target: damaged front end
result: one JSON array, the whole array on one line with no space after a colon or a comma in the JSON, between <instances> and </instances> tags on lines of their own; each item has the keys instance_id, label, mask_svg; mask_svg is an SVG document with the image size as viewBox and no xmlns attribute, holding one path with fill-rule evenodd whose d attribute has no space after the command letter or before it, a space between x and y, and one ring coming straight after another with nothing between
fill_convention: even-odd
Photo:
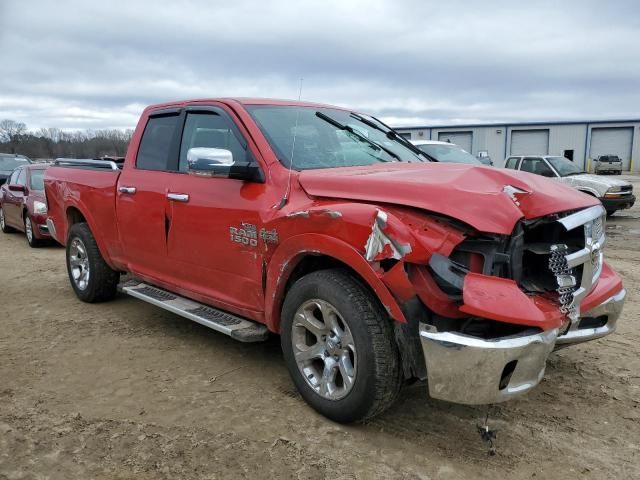
<instances>
[{"instance_id":1,"label":"damaged front end","mask_svg":"<svg viewBox=\"0 0 640 480\"><path fill-rule=\"evenodd\" d=\"M364 257L378 266L382 280L402 306L408 323L396 325L396 336L402 354L405 376L428 380L431 397L463 404L484 404L504 401L528 391L539 383L543 376L548 355L556 348L598 338L614 331L626 296L620 279L603 261L605 211L600 205L567 214L556 214L533 220L520 220L511 235L482 234L477 232L452 233L458 230L443 222L429 222L420 225L412 218L413 240L402 237L384 212L378 211ZM439 245L435 233L444 234L445 238Z\"/></svg>"}]
</instances>

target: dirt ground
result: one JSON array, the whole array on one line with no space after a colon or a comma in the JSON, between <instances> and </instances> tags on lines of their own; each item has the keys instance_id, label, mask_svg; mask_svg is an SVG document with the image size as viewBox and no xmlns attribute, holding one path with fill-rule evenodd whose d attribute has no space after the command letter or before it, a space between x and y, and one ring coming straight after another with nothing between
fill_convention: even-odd
<instances>
[{"instance_id":1,"label":"dirt ground","mask_svg":"<svg viewBox=\"0 0 640 480\"><path fill-rule=\"evenodd\" d=\"M543 383L524 398L492 407L490 425L498 429L497 456L488 456L475 427L483 419L486 409L454 405L429 399L424 385L407 388L391 411L365 425L342 426L319 416L301 400L288 376L276 337L264 344L243 344L125 295L108 304L86 305L76 299L66 277L63 248L29 249L22 234L0 235L0 479L179 478L227 479L242 478L358 479L587 478L640 478L640 203L630 211L617 213L607 224L606 258L624 278L629 297L617 332L607 338L552 354ZM640 190L640 178L635 177L636 190Z\"/></svg>"}]
</instances>

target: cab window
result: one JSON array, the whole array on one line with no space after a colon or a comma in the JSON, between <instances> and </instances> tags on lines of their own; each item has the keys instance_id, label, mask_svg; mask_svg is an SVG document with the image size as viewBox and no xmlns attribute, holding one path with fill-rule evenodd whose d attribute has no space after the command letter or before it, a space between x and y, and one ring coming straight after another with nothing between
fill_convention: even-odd
<instances>
[{"instance_id":1,"label":"cab window","mask_svg":"<svg viewBox=\"0 0 640 480\"><path fill-rule=\"evenodd\" d=\"M15 183L18 185L26 186L26 170L24 169L20 169Z\"/></svg>"},{"instance_id":2,"label":"cab window","mask_svg":"<svg viewBox=\"0 0 640 480\"><path fill-rule=\"evenodd\" d=\"M527 157L522 160L521 170L524 171L540 175L547 177L554 177L555 175L553 171L543 159L538 157Z\"/></svg>"},{"instance_id":3,"label":"cab window","mask_svg":"<svg viewBox=\"0 0 640 480\"><path fill-rule=\"evenodd\" d=\"M242 162L246 161L247 151L241 140L236 133L235 129L230 120L225 116L216 112L193 112L187 113L185 121L180 150L179 171L184 172L188 170L187 154L190 148L214 148L228 150L232 153L234 162Z\"/></svg>"},{"instance_id":4,"label":"cab window","mask_svg":"<svg viewBox=\"0 0 640 480\"><path fill-rule=\"evenodd\" d=\"M7 185L14 184L16 185L18 176L21 170L22 169L17 169L13 171L8 181L7 180Z\"/></svg>"},{"instance_id":5,"label":"cab window","mask_svg":"<svg viewBox=\"0 0 640 480\"><path fill-rule=\"evenodd\" d=\"M178 123L179 115L177 113L172 114L150 117L145 128L140 144L136 162L136 168L140 169L165 171L169 169L169 162L171 151L171 146Z\"/></svg>"},{"instance_id":6,"label":"cab window","mask_svg":"<svg viewBox=\"0 0 640 480\"><path fill-rule=\"evenodd\" d=\"M505 167L505 168L514 169L516 168L517 162L519 158L520 157L509 157L507 161Z\"/></svg>"},{"instance_id":7,"label":"cab window","mask_svg":"<svg viewBox=\"0 0 640 480\"><path fill-rule=\"evenodd\" d=\"M35 169L30 171L29 185L29 189L37 191L44 191L44 177L45 169Z\"/></svg>"}]
</instances>

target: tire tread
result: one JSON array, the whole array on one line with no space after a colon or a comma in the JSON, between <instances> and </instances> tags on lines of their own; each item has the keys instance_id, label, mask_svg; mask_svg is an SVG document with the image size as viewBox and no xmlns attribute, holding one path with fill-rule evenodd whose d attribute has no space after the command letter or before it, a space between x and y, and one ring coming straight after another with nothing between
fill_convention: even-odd
<instances>
[{"instance_id":1,"label":"tire tread","mask_svg":"<svg viewBox=\"0 0 640 480\"><path fill-rule=\"evenodd\" d=\"M69 278L76 294L81 300L90 303L97 303L112 300L117 295L117 286L119 282L120 274L109 266L104 260L100 252L94 237L87 223L81 222L73 225L70 230L67 245L67 256L69 246L73 237L76 236L80 238L85 246L89 258L91 271L89 286L84 291L78 290L69 271ZM67 257L67 269L68 267L68 259Z\"/></svg>"},{"instance_id":2,"label":"tire tread","mask_svg":"<svg viewBox=\"0 0 640 480\"><path fill-rule=\"evenodd\" d=\"M389 408L397 399L403 382L398 349L396 344L390 316L382 307L377 299L366 285L348 271L343 268L314 271L297 281L304 283L332 283L338 286L346 295L358 313L359 320L365 324L370 337L373 352L375 388L373 394L373 398L366 411L346 421L365 421L380 414Z\"/></svg>"}]
</instances>

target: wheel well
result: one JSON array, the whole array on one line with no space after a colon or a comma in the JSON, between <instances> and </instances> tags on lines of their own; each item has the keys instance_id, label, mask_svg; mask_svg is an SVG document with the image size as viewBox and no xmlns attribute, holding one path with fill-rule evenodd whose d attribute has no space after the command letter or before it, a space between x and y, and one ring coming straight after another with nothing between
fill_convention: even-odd
<instances>
[{"instance_id":1,"label":"wheel well","mask_svg":"<svg viewBox=\"0 0 640 480\"><path fill-rule=\"evenodd\" d=\"M384 307L375 293L369 284L360 274L347 264L331 256L320 254L307 254L298 262L289 276L283 293L279 300L278 311L280 311L285 298L290 288L297 280L310 273L321 270L334 269L340 269L345 271L364 286L373 296L383 310L388 311Z\"/></svg>"},{"instance_id":2,"label":"wheel well","mask_svg":"<svg viewBox=\"0 0 640 480\"><path fill-rule=\"evenodd\" d=\"M288 279L283 296L286 296L286 294L292 285L299 279L306 275L315 271L337 268L348 270L351 275L352 275L368 287L368 284L350 267L346 264L330 256L324 255L309 254L303 257L294 268Z\"/></svg>"},{"instance_id":3,"label":"wheel well","mask_svg":"<svg viewBox=\"0 0 640 480\"><path fill-rule=\"evenodd\" d=\"M73 224L82 222L86 222L86 220L82 213L76 208L74 207L69 207L66 212L67 214L68 225L70 228Z\"/></svg>"},{"instance_id":4,"label":"wheel well","mask_svg":"<svg viewBox=\"0 0 640 480\"><path fill-rule=\"evenodd\" d=\"M345 263L327 255L309 254L302 258L294 268L287 281L286 286L279 303L278 311L281 311L283 303L288 291L297 280L310 273L321 270L338 268L347 272L370 292L382 311L389 311L384 306L369 284L361 277L359 273ZM397 322L388 314L388 320L394 328L394 336L393 341L400 351L400 356L405 379L426 378L425 364L420 345L415 345L411 348L407 347L418 338L411 334L407 337L407 331L415 330L417 334L417 326ZM425 308L420 302L419 314L423 313ZM415 315L413 320L417 323L419 315Z\"/></svg>"}]
</instances>

